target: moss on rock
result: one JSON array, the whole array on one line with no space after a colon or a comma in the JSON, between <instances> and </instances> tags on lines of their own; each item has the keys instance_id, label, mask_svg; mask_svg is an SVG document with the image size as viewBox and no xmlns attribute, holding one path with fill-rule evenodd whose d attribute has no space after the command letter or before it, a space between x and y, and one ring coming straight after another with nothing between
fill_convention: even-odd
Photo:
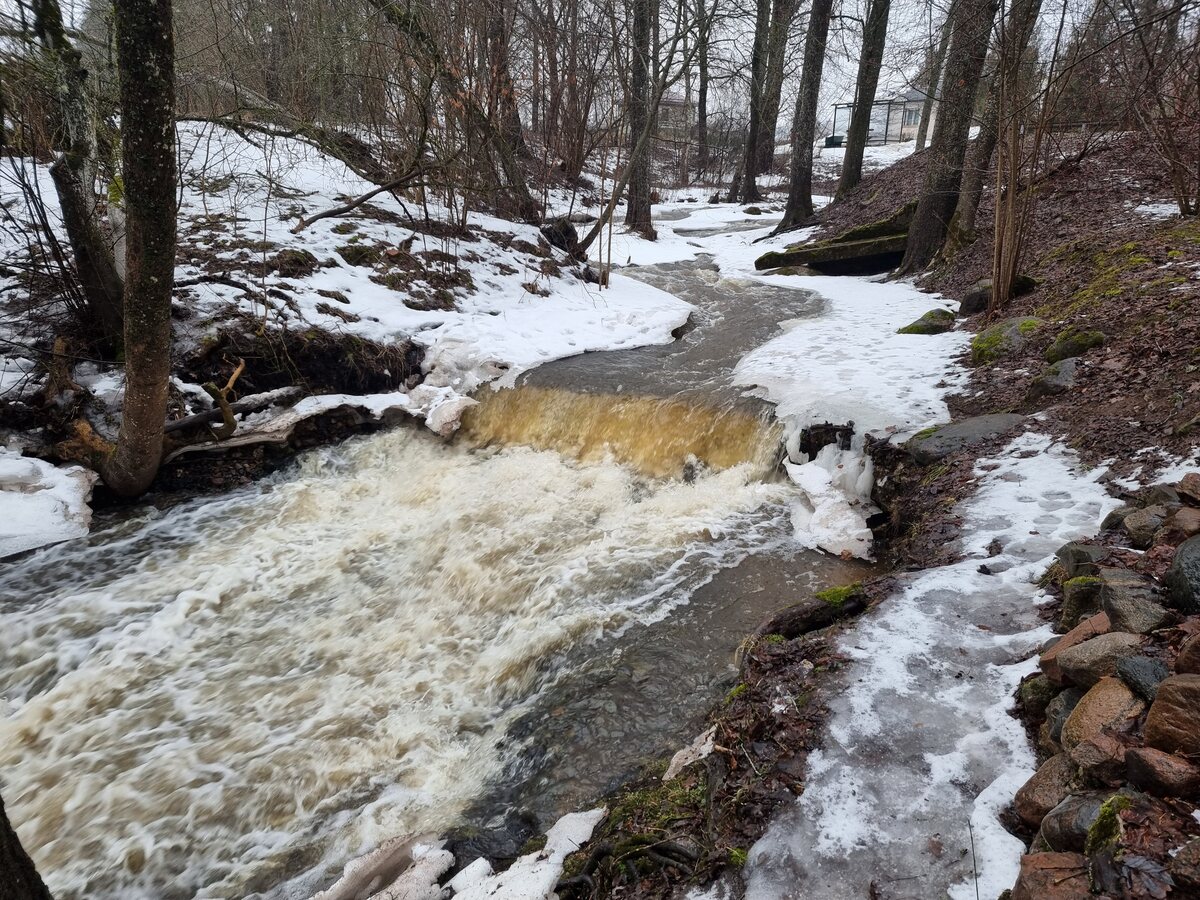
<instances>
[{"instance_id":1,"label":"moss on rock","mask_svg":"<svg viewBox=\"0 0 1200 900\"><path fill-rule=\"evenodd\" d=\"M1132 801L1127 795L1117 793L1102 804L1097 818L1088 831L1085 846L1085 853L1090 856L1109 847L1119 839L1121 834L1120 812L1130 807Z\"/></svg>"},{"instance_id":2,"label":"moss on rock","mask_svg":"<svg viewBox=\"0 0 1200 900\"><path fill-rule=\"evenodd\" d=\"M833 587L814 593L815 598L835 608L840 608L851 598L861 591L861 582L855 582L848 585Z\"/></svg>"},{"instance_id":3,"label":"moss on rock","mask_svg":"<svg viewBox=\"0 0 1200 900\"><path fill-rule=\"evenodd\" d=\"M1018 317L1004 320L993 325L976 335L971 344L971 360L974 365L990 363L1018 349L1024 342L1025 338L1034 333L1041 327L1043 321L1034 317Z\"/></svg>"},{"instance_id":4,"label":"moss on rock","mask_svg":"<svg viewBox=\"0 0 1200 900\"><path fill-rule=\"evenodd\" d=\"M943 333L952 329L955 322L955 315L947 309L935 309L929 311L913 322L897 330L897 334L909 334L930 335Z\"/></svg>"},{"instance_id":5,"label":"moss on rock","mask_svg":"<svg viewBox=\"0 0 1200 900\"><path fill-rule=\"evenodd\" d=\"M1078 331L1072 328L1068 328L1061 331L1045 353L1046 360L1051 363L1057 363L1067 359L1080 356L1090 350L1103 345L1105 341L1105 335L1098 331Z\"/></svg>"}]
</instances>

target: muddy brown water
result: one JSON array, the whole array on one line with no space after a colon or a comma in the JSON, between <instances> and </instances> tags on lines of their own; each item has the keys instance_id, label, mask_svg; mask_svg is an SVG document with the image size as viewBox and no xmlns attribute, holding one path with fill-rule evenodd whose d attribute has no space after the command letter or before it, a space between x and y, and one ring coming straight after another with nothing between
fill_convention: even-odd
<instances>
[{"instance_id":1,"label":"muddy brown water","mask_svg":"<svg viewBox=\"0 0 1200 900\"><path fill-rule=\"evenodd\" d=\"M346 862L397 834L440 831L465 821L486 826L512 808L528 809L543 822L590 803L648 759L668 754L692 739L704 711L732 686L736 645L760 620L805 591L861 577L862 567L797 549L789 542L791 487L775 473L779 436L768 407L731 385L736 359L775 334L780 321L822 313L816 297L752 280L726 279L704 260L638 270L638 276L697 304L694 328L673 345L585 355L534 370L502 404L541 392L526 425L508 434L469 433L449 445L416 428L394 429L307 454L291 468L243 490L112 520L87 538L32 555L0 569L0 766L6 807L57 898L184 898L304 897L330 883Z\"/></svg>"}]
</instances>

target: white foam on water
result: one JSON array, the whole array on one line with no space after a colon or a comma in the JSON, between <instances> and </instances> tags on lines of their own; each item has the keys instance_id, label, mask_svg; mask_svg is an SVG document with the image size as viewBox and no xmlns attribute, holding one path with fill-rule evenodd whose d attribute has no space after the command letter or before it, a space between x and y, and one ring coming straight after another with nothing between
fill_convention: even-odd
<instances>
[{"instance_id":1,"label":"white foam on water","mask_svg":"<svg viewBox=\"0 0 1200 900\"><path fill-rule=\"evenodd\" d=\"M861 900L872 886L906 896L994 897L1014 883L1024 846L1001 826L997 815L1034 770L1034 758L1021 723L1010 715L1013 690L1032 664L1023 660L1050 635L1035 614L1045 595L1036 584L1062 543L1093 533L1104 515L1116 505L1100 482L1103 470L1084 470L1070 451L1044 436L1027 432L993 458L977 463L978 493L961 505L963 561L917 574L845 634L839 650L851 660L843 673L844 689L832 699L826 746L811 755L805 793L776 819L751 852L745 873L748 900L807 898Z\"/></svg>"},{"instance_id":2,"label":"white foam on water","mask_svg":"<svg viewBox=\"0 0 1200 900\"><path fill-rule=\"evenodd\" d=\"M9 815L57 898L243 897L287 882L307 897L346 863L396 835L442 830L517 748L504 744L505 727L553 674L552 658L577 640L663 615L719 567L742 558L786 512L787 484L763 484L743 466L698 476L693 483L649 481L614 463L574 465L556 454L525 449L472 452L402 428L308 455L290 473L225 498L199 501L42 552L8 570L0 581L4 637L0 655L0 765Z\"/></svg>"}]
</instances>

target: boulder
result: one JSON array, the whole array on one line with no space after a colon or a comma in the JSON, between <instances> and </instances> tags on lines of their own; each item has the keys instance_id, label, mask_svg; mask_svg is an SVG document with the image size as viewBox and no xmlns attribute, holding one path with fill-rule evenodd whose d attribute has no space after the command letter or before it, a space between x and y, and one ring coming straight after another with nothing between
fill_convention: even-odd
<instances>
[{"instance_id":1,"label":"boulder","mask_svg":"<svg viewBox=\"0 0 1200 900\"><path fill-rule=\"evenodd\" d=\"M755 262L756 270L772 269L786 266L804 266L832 274L847 272L885 271L895 265L903 255L907 242L907 232L852 240L837 240L793 245L782 251L771 251L759 257Z\"/></svg>"},{"instance_id":2,"label":"boulder","mask_svg":"<svg viewBox=\"0 0 1200 900\"><path fill-rule=\"evenodd\" d=\"M1145 724L1145 745L1170 753L1182 753L1188 756L1200 756L1200 674L1183 674L1170 677L1160 684Z\"/></svg>"},{"instance_id":3,"label":"boulder","mask_svg":"<svg viewBox=\"0 0 1200 900\"><path fill-rule=\"evenodd\" d=\"M815 276L821 274L814 269L800 266L785 266L764 271L762 274L767 275L790 276Z\"/></svg>"},{"instance_id":4,"label":"boulder","mask_svg":"<svg viewBox=\"0 0 1200 900\"><path fill-rule=\"evenodd\" d=\"M1044 674L1057 684L1064 684L1065 680L1058 664L1058 657L1069 649L1098 635L1108 633L1110 629L1107 614L1101 613L1084 620L1060 638L1040 655L1039 665Z\"/></svg>"},{"instance_id":5,"label":"boulder","mask_svg":"<svg viewBox=\"0 0 1200 900\"><path fill-rule=\"evenodd\" d=\"M1101 524L1101 530L1111 530L1120 527L1126 517L1136 511L1138 507L1130 505L1124 505L1112 511L1106 515Z\"/></svg>"},{"instance_id":6,"label":"boulder","mask_svg":"<svg viewBox=\"0 0 1200 900\"><path fill-rule=\"evenodd\" d=\"M1014 802L1017 815L1030 829L1037 829L1046 815L1070 794L1070 785L1075 773L1075 765L1066 754L1057 754L1042 764L1034 775L1017 791Z\"/></svg>"},{"instance_id":7,"label":"boulder","mask_svg":"<svg viewBox=\"0 0 1200 900\"><path fill-rule=\"evenodd\" d=\"M790 640L812 631L823 628L840 619L857 614L865 609L866 599L856 584L841 588L835 588L817 593L776 613L756 629L754 636L760 638L770 634L776 634Z\"/></svg>"},{"instance_id":8,"label":"boulder","mask_svg":"<svg viewBox=\"0 0 1200 900\"><path fill-rule=\"evenodd\" d=\"M1032 381L1026 393L1026 400L1031 403L1048 396L1056 396L1067 392L1075 386L1078 367L1078 358L1068 358L1055 363Z\"/></svg>"},{"instance_id":9,"label":"boulder","mask_svg":"<svg viewBox=\"0 0 1200 900\"><path fill-rule=\"evenodd\" d=\"M1061 739L1061 732L1066 721L1084 695L1083 691L1077 688L1069 688L1059 693L1046 707L1046 723L1049 739L1057 744Z\"/></svg>"},{"instance_id":10,"label":"boulder","mask_svg":"<svg viewBox=\"0 0 1200 900\"><path fill-rule=\"evenodd\" d=\"M1200 767L1181 757L1150 747L1128 748L1125 758L1128 781L1139 789L1161 796L1189 798L1200 792Z\"/></svg>"},{"instance_id":11,"label":"boulder","mask_svg":"<svg viewBox=\"0 0 1200 900\"><path fill-rule=\"evenodd\" d=\"M1200 472L1193 472L1185 475L1175 486L1178 495L1182 498L1180 499L1200 507Z\"/></svg>"},{"instance_id":12,"label":"boulder","mask_svg":"<svg viewBox=\"0 0 1200 900\"><path fill-rule=\"evenodd\" d=\"M1063 651L1057 655L1059 670L1065 680L1082 688L1090 688L1103 678L1116 674L1118 661L1126 657L1137 655L1141 648L1141 639L1132 634L1114 631L1082 642Z\"/></svg>"},{"instance_id":13,"label":"boulder","mask_svg":"<svg viewBox=\"0 0 1200 900\"><path fill-rule=\"evenodd\" d=\"M1099 574L1099 568L1098 563L1107 558L1110 552L1108 548L1092 544L1076 542L1070 542L1059 548L1056 552L1056 557L1064 572L1064 577L1069 580L1082 576L1094 576Z\"/></svg>"},{"instance_id":14,"label":"boulder","mask_svg":"<svg viewBox=\"0 0 1200 900\"><path fill-rule=\"evenodd\" d=\"M1126 746L1120 741L1110 735L1102 733L1079 743L1068 755L1070 760L1078 767L1084 778L1091 782L1115 787L1120 785L1124 774L1126 755Z\"/></svg>"},{"instance_id":15,"label":"boulder","mask_svg":"<svg viewBox=\"0 0 1200 900\"><path fill-rule=\"evenodd\" d=\"M1103 345L1105 338L1104 333L1097 331L1077 331L1072 328L1068 328L1058 334L1052 344L1045 352L1045 358L1047 362L1054 363L1064 360L1081 356L1089 350Z\"/></svg>"},{"instance_id":16,"label":"boulder","mask_svg":"<svg viewBox=\"0 0 1200 900\"><path fill-rule=\"evenodd\" d=\"M967 448L993 437L1004 434L1016 428L1025 418L1018 414L991 414L964 419L951 424L926 430L915 435L905 443L904 447L919 464L926 465L939 461L951 454Z\"/></svg>"},{"instance_id":17,"label":"boulder","mask_svg":"<svg viewBox=\"0 0 1200 900\"><path fill-rule=\"evenodd\" d=\"M1138 655L1119 660L1116 668L1118 677L1138 695L1148 702L1152 702L1157 692L1159 684L1169 676L1168 668L1158 659Z\"/></svg>"},{"instance_id":18,"label":"boulder","mask_svg":"<svg viewBox=\"0 0 1200 900\"><path fill-rule=\"evenodd\" d=\"M1059 625L1062 630L1068 631L1076 627L1083 619L1100 611L1100 590L1102 582L1099 578L1091 575L1081 575L1069 579L1062 583L1063 601L1060 614Z\"/></svg>"},{"instance_id":19,"label":"boulder","mask_svg":"<svg viewBox=\"0 0 1200 900\"><path fill-rule=\"evenodd\" d=\"M1164 522L1161 528L1154 534L1152 544L1157 545L1163 545L1178 546L1188 539L1200 533L1200 508L1190 507L1181 507L1171 514Z\"/></svg>"},{"instance_id":20,"label":"boulder","mask_svg":"<svg viewBox=\"0 0 1200 900\"><path fill-rule=\"evenodd\" d=\"M579 240L578 233L573 223L566 217L558 217L540 227L541 233L552 247L562 250L571 255L575 254L578 248Z\"/></svg>"},{"instance_id":21,"label":"boulder","mask_svg":"<svg viewBox=\"0 0 1200 900\"><path fill-rule=\"evenodd\" d=\"M1175 660L1175 673L1180 674L1200 674L1200 633L1190 637L1184 641Z\"/></svg>"},{"instance_id":22,"label":"boulder","mask_svg":"<svg viewBox=\"0 0 1200 900\"><path fill-rule=\"evenodd\" d=\"M1109 676L1100 680L1088 691L1071 712L1062 728L1061 744L1068 753L1082 742L1100 734L1107 729L1120 732L1125 730L1145 711L1145 703L1131 692L1118 678ZM1162 685L1157 703L1161 701Z\"/></svg>"},{"instance_id":23,"label":"boulder","mask_svg":"<svg viewBox=\"0 0 1200 900\"><path fill-rule=\"evenodd\" d=\"M1182 500L1176 488L1169 484L1156 484L1141 490L1138 494L1138 506L1143 507L1157 505L1164 505L1173 510L1182 504Z\"/></svg>"},{"instance_id":24,"label":"boulder","mask_svg":"<svg viewBox=\"0 0 1200 900\"><path fill-rule=\"evenodd\" d=\"M1169 601L1173 607L1189 615L1200 613L1200 534L1183 542L1177 549L1170 569L1163 580L1168 592Z\"/></svg>"},{"instance_id":25,"label":"boulder","mask_svg":"<svg viewBox=\"0 0 1200 900\"><path fill-rule=\"evenodd\" d=\"M1026 714L1036 718L1043 716L1048 705L1059 692L1060 688L1052 682L1043 674L1038 674L1024 680L1018 688L1018 696Z\"/></svg>"},{"instance_id":26,"label":"boulder","mask_svg":"<svg viewBox=\"0 0 1200 900\"><path fill-rule=\"evenodd\" d=\"M1163 525L1171 511L1167 506L1160 504L1154 504L1134 511L1124 518L1121 526L1129 536L1132 545L1140 549L1145 549L1151 546L1154 535Z\"/></svg>"},{"instance_id":27,"label":"boulder","mask_svg":"<svg viewBox=\"0 0 1200 900\"><path fill-rule=\"evenodd\" d=\"M1091 895L1087 858L1078 853L1043 852L1027 854L1021 858L1018 878L1011 892L1010 900L1090 900Z\"/></svg>"},{"instance_id":28,"label":"boulder","mask_svg":"<svg viewBox=\"0 0 1200 900\"><path fill-rule=\"evenodd\" d=\"M976 335L971 342L971 362L975 365L987 364L1019 350L1030 336L1040 328L1042 321L1034 317L1015 317L1000 321Z\"/></svg>"},{"instance_id":29,"label":"boulder","mask_svg":"<svg viewBox=\"0 0 1200 900\"><path fill-rule=\"evenodd\" d=\"M1102 568L1098 577L1101 579L1100 598L1102 608L1108 617L1111 630L1128 632L1132 634L1146 634L1168 624L1174 618L1168 609L1160 603L1150 580L1130 570L1113 568Z\"/></svg>"},{"instance_id":30,"label":"boulder","mask_svg":"<svg viewBox=\"0 0 1200 900\"><path fill-rule=\"evenodd\" d=\"M1033 846L1038 847L1044 846L1060 850L1082 851L1085 846L1089 830L1099 817L1104 801L1108 795L1104 793L1091 792L1070 795L1048 812L1044 818Z\"/></svg>"},{"instance_id":31,"label":"boulder","mask_svg":"<svg viewBox=\"0 0 1200 900\"><path fill-rule=\"evenodd\" d=\"M959 315L968 316L986 312L990 304L993 291L993 281L989 277L973 283L965 292L960 303ZM1030 276L1017 274L1014 279L1012 290L1012 296L1023 296L1036 288L1038 282Z\"/></svg>"},{"instance_id":32,"label":"boulder","mask_svg":"<svg viewBox=\"0 0 1200 900\"><path fill-rule=\"evenodd\" d=\"M924 314L918 319L908 325L902 327L897 330L898 334L932 335L944 333L953 329L955 322L955 315L947 309L933 309Z\"/></svg>"},{"instance_id":33,"label":"boulder","mask_svg":"<svg viewBox=\"0 0 1200 900\"><path fill-rule=\"evenodd\" d=\"M505 866L518 858L529 840L540 833L539 821L533 813L527 810L510 810L498 827L486 828L462 827L453 829L446 835L445 848L453 854L455 863L454 870L459 871L482 857L494 864Z\"/></svg>"}]
</instances>

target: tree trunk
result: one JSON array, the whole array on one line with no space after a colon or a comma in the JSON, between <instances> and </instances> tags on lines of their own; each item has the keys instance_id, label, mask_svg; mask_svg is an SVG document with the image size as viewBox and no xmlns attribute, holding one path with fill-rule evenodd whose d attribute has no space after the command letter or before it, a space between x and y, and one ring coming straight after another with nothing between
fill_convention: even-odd
<instances>
[{"instance_id":1,"label":"tree trunk","mask_svg":"<svg viewBox=\"0 0 1200 900\"><path fill-rule=\"evenodd\" d=\"M706 173L709 163L708 130L709 54L709 37L712 18L707 16L702 0L697 0L698 19L701 23L697 40L698 83L697 88L697 174L701 177Z\"/></svg>"},{"instance_id":2,"label":"tree trunk","mask_svg":"<svg viewBox=\"0 0 1200 900\"><path fill-rule=\"evenodd\" d=\"M872 0L864 27L862 49L856 84L855 103L848 132L842 172L836 194L836 199L841 199L860 182L864 152L869 135L869 131L886 41L891 0Z\"/></svg>"},{"instance_id":3,"label":"tree trunk","mask_svg":"<svg viewBox=\"0 0 1200 900\"><path fill-rule=\"evenodd\" d=\"M978 135L973 143L964 172L958 202L948 231L947 250L955 250L972 242L975 237L976 216L987 174L990 170L999 135L1000 119L1003 113L999 104L999 84L996 78L1003 79L1010 98L1017 97L1021 63L1036 26L1042 5L1041 0L1014 0L1005 24L1003 71L989 80L988 99ZM1020 107L1019 99L1010 106Z\"/></svg>"},{"instance_id":4,"label":"tree trunk","mask_svg":"<svg viewBox=\"0 0 1200 900\"><path fill-rule=\"evenodd\" d=\"M122 153L126 194L126 281L124 299L125 371L126 382L122 418L116 447L100 469L107 485L120 495L135 496L147 490L160 466L170 373L171 303L176 247L176 187L174 50L171 0L118 0L114 3L120 94Z\"/></svg>"},{"instance_id":5,"label":"tree trunk","mask_svg":"<svg viewBox=\"0 0 1200 900\"><path fill-rule=\"evenodd\" d=\"M0 797L0 900L52 900L51 895L41 879L32 861L22 846L6 815L2 797Z\"/></svg>"},{"instance_id":6,"label":"tree trunk","mask_svg":"<svg viewBox=\"0 0 1200 900\"><path fill-rule=\"evenodd\" d=\"M798 224L813 216L812 183L813 146L815 140L817 112L833 0L813 0L805 43L802 77L798 93L792 132L793 151L789 193L784 216L777 230L782 230Z\"/></svg>"},{"instance_id":7,"label":"tree trunk","mask_svg":"<svg viewBox=\"0 0 1200 900\"><path fill-rule=\"evenodd\" d=\"M627 204L625 223L629 228L650 237L654 235L651 216L650 152L639 152L639 143L645 145L644 134L648 128L651 114L650 97L651 31L652 27L651 0L632 0L632 47L630 93L628 105L630 153Z\"/></svg>"},{"instance_id":8,"label":"tree trunk","mask_svg":"<svg viewBox=\"0 0 1200 900\"><path fill-rule=\"evenodd\" d=\"M768 172L774 163L775 139L781 102L784 68L789 33L797 8L797 0L773 0L763 91L763 99L759 133L757 140L758 158L757 172Z\"/></svg>"},{"instance_id":9,"label":"tree trunk","mask_svg":"<svg viewBox=\"0 0 1200 900\"><path fill-rule=\"evenodd\" d=\"M921 116L915 140L915 150L919 151L925 148L927 139L929 124L933 115L951 32L953 6L942 25L938 44L932 55L925 87L926 95L922 105Z\"/></svg>"},{"instance_id":10,"label":"tree trunk","mask_svg":"<svg viewBox=\"0 0 1200 900\"><path fill-rule=\"evenodd\" d=\"M750 113L743 159L742 174L741 203L760 202L762 198L756 183L759 162L758 141L761 132L768 37L770 24L771 0L757 0L754 38L751 58Z\"/></svg>"},{"instance_id":11,"label":"tree trunk","mask_svg":"<svg viewBox=\"0 0 1200 900\"><path fill-rule=\"evenodd\" d=\"M493 109L499 121L499 128L505 140L518 158L528 159L532 156L525 141L516 100L516 93L511 74L510 53L510 31L507 4L496 0L490 6L487 37Z\"/></svg>"},{"instance_id":12,"label":"tree trunk","mask_svg":"<svg viewBox=\"0 0 1200 900\"><path fill-rule=\"evenodd\" d=\"M67 146L50 170L88 311L91 327L105 350L114 352L120 348L122 329L122 279L113 254L112 241L100 221L100 203L96 190L98 172L97 143L88 85L88 75L80 53L66 35L60 8L56 0L39 0L34 6L36 17L35 28L55 75L60 118Z\"/></svg>"},{"instance_id":13,"label":"tree trunk","mask_svg":"<svg viewBox=\"0 0 1200 900\"><path fill-rule=\"evenodd\" d=\"M929 154L924 181L910 228L906 252L899 271L909 273L923 269L942 248L950 221L957 202L975 98L988 48L991 29L997 6L997 0L959 0L954 11L955 20L947 61L944 88Z\"/></svg>"}]
</instances>

